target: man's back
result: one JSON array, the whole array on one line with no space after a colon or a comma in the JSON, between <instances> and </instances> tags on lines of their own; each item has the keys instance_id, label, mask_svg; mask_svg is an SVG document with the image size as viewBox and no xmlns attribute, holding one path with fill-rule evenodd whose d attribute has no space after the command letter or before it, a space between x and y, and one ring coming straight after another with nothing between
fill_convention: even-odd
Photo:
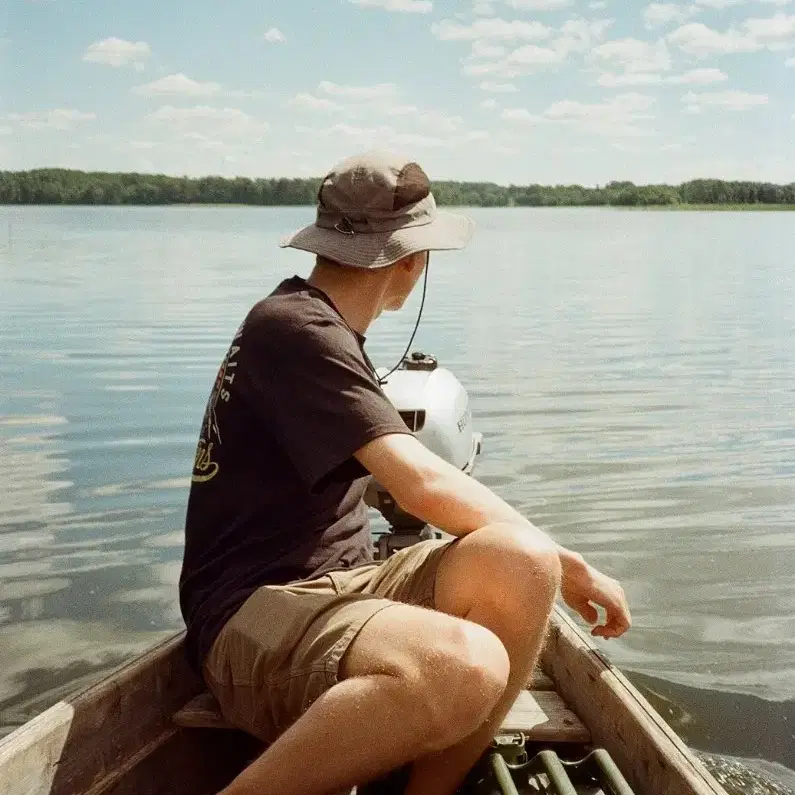
<instances>
[{"instance_id":1,"label":"man's back","mask_svg":"<svg viewBox=\"0 0 795 795\"><path fill-rule=\"evenodd\" d=\"M592 630L596 636L617 637L629 627L629 613L620 585L556 543L486 487L443 460L414 439L381 389L362 349L363 335L381 312L399 310L427 268L430 252L463 248L473 234L470 219L437 210L427 175L417 163L389 153L371 152L339 162L320 183L316 221L281 240L280 245L314 253L317 259L308 283L291 279L252 312L236 337L213 391L198 452L189 509L182 601L196 660L203 661L202 675L228 721L264 742L268 748L223 790L223 795L277 792L283 795L312 795L345 790L413 761L407 793L451 795L489 743L534 667L559 587L565 601L591 624L598 620L597 606L605 608L606 620ZM365 563L371 554L362 494L365 471L371 473L405 511L458 538L428 540L409 546L379 564ZM304 751L320 739L327 752L307 767ZM222 617L251 588L251 594L224 624ZM299 575L304 581L272 584Z\"/></svg>"},{"instance_id":2,"label":"man's back","mask_svg":"<svg viewBox=\"0 0 795 795\"><path fill-rule=\"evenodd\" d=\"M181 607L188 627L187 646L191 660L198 669L223 625L259 586L298 580L365 563L373 559L366 508L362 500L368 473L350 456L365 443L385 433L408 432L404 424L383 393L362 348L364 338L348 326L326 295L296 276L283 282L272 294L254 306L238 330L217 375L205 412L195 459L186 522L186 544L180 587Z\"/></svg>"}]
</instances>

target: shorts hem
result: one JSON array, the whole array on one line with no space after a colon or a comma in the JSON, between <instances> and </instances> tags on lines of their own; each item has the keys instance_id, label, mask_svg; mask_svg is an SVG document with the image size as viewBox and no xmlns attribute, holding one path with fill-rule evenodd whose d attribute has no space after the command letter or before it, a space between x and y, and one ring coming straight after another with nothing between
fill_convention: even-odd
<instances>
[{"instance_id":1,"label":"shorts hem","mask_svg":"<svg viewBox=\"0 0 795 795\"><path fill-rule=\"evenodd\" d=\"M401 604L380 599L377 608L367 615L349 625L341 637L333 646L324 666L327 684L331 687L339 682L339 665L342 658L349 648L351 644L369 621L376 615L386 609Z\"/></svg>"}]
</instances>

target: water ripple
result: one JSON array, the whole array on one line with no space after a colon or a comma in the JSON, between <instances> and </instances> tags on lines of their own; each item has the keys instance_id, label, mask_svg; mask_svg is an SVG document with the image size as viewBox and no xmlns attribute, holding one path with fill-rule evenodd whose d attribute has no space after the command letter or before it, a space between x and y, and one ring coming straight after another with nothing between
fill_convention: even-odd
<instances>
[{"instance_id":1,"label":"water ripple","mask_svg":"<svg viewBox=\"0 0 795 795\"><path fill-rule=\"evenodd\" d=\"M795 271L790 267L793 218L666 216L576 211L553 214L518 211L477 211L480 233L467 251L433 258L427 308L414 348L436 354L466 385L484 445L477 476L558 538L622 580L633 604L633 631L608 647L613 658L635 674L674 683L681 713L695 714L704 689L782 702L795 696L795 336ZM283 276L307 272L309 260L274 247L279 233L302 223L304 210L12 209L16 246L3 265L4 284L0 300L0 377L4 386L0 408L0 630L0 734L80 683L180 626L176 594L188 480L198 426L217 365L243 314ZM403 313L381 317L368 334L368 349L376 364L392 364L402 352L420 306L415 294ZM755 756L752 737L736 748L728 723L704 711L691 741L744 756ZM795 760L770 747L769 759L794 766ZM661 222L677 250L657 243Z\"/></svg>"}]
</instances>

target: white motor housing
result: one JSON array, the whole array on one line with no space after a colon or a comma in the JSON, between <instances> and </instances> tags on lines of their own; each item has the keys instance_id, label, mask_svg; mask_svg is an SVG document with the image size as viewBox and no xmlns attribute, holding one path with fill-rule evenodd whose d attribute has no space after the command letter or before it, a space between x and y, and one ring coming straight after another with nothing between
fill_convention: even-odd
<instances>
[{"instance_id":1,"label":"white motor housing","mask_svg":"<svg viewBox=\"0 0 795 795\"><path fill-rule=\"evenodd\" d=\"M472 426L472 415L466 391L452 372L439 366L435 357L416 352L405 358L397 370L388 376L383 386L384 392L397 409L407 426L426 447L457 468L468 474L473 470L476 455L480 454L482 435L474 432ZM384 488L373 479L365 496L367 504L380 510L394 531L416 531L424 526L424 522L403 512ZM377 372L379 378L385 378L387 370L381 367Z\"/></svg>"}]
</instances>

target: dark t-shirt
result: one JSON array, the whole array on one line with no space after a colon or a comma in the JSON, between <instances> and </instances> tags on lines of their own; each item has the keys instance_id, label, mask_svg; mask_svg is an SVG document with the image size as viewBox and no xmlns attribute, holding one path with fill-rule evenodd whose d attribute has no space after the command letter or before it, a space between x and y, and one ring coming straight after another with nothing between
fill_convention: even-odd
<instances>
[{"instance_id":1,"label":"dark t-shirt","mask_svg":"<svg viewBox=\"0 0 795 795\"><path fill-rule=\"evenodd\" d=\"M258 587L318 576L332 570L371 562L372 544L364 495L368 474L352 455L363 445L384 434L410 432L395 408L384 394L363 349L364 337L350 328L325 294L296 276L283 282L272 294L255 305L236 334L220 368L207 405L195 459L186 519L184 560L180 581L180 602L187 629L187 654L195 668L199 668L224 624Z\"/></svg>"}]
</instances>

